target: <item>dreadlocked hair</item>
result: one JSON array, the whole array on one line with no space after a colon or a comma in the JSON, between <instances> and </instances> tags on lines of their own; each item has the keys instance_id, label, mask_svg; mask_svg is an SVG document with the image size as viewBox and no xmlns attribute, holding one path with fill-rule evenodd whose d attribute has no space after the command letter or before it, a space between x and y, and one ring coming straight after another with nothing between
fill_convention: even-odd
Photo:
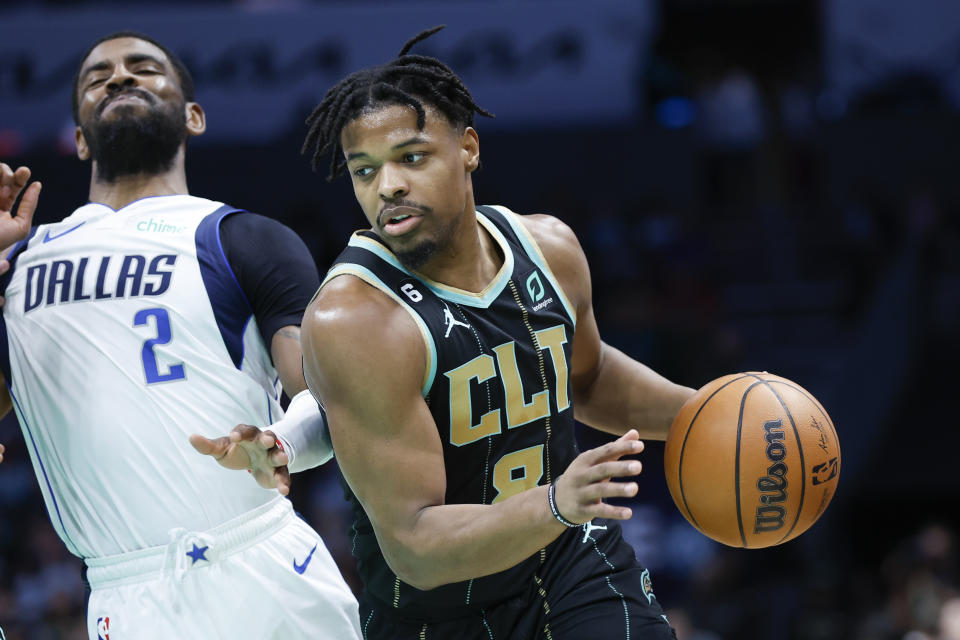
<instances>
[{"instance_id":1,"label":"dreadlocked hair","mask_svg":"<svg viewBox=\"0 0 960 640\"><path fill-rule=\"evenodd\" d=\"M472 126L474 113L493 118L493 114L478 106L462 81L446 64L432 57L408 54L413 46L442 29L445 24L421 32L405 44L395 60L382 65L360 70L348 76L331 88L306 120L309 130L300 152L305 155L312 147L311 167L316 172L324 155L329 151L332 155L327 180L331 181L342 173L346 164L340 152L340 133L345 125L370 107L394 104L408 106L417 113L417 129L424 129L426 116L424 104L430 105L443 114L454 127L461 129Z\"/></svg>"}]
</instances>

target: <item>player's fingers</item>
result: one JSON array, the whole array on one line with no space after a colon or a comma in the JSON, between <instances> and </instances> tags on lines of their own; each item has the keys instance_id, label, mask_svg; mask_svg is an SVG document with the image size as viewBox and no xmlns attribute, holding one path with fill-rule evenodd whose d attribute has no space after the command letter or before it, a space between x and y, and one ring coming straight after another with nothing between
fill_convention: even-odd
<instances>
[{"instance_id":1,"label":"player's fingers","mask_svg":"<svg viewBox=\"0 0 960 640\"><path fill-rule=\"evenodd\" d=\"M589 509L586 516L591 520L595 518L601 518L621 520L629 520L632 516L632 510L628 507L617 506L601 502L594 505Z\"/></svg>"},{"instance_id":2,"label":"player's fingers","mask_svg":"<svg viewBox=\"0 0 960 640\"><path fill-rule=\"evenodd\" d=\"M637 460L614 460L600 463L589 468L583 473L582 478L586 483L594 483L609 478L632 476L638 475L642 470L642 463Z\"/></svg>"},{"instance_id":3,"label":"player's fingers","mask_svg":"<svg viewBox=\"0 0 960 640\"><path fill-rule=\"evenodd\" d=\"M577 497L587 503L592 503L607 498L615 498L632 497L636 495L639 488L637 483L633 482L611 482L594 483L583 488L578 492Z\"/></svg>"},{"instance_id":4,"label":"player's fingers","mask_svg":"<svg viewBox=\"0 0 960 640\"><path fill-rule=\"evenodd\" d=\"M262 487L270 489L275 488L274 477L272 473L267 473L262 469L258 468L251 471L254 477L254 478L258 484Z\"/></svg>"},{"instance_id":5,"label":"player's fingers","mask_svg":"<svg viewBox=\"0 0 960 640\"><path fill-rule=\"evenodd\" d=\"M586 462L593 465L605 460L612 460L626 455L640 453L644 447L643 443L637 439L638 435L635 430L631 430L627 434L612 442L607 443L597 448L586 451L581 454ZM633 437L627 437L631 435L632 433Z\"/></svg>"},{"instance_id":6,"label":"player's fingers","mask_svg":"<svg viewBox=\"0 0 960 640\"><path fill-rule=\"evenodd\" d=\"M14 171L5 163L0 162L0 189L4 190L4 193L8 193L14 182Z\"/></svg>"},{"instance_id":7,"label":"player's fingers","mask_svg":"<svg viewBox=\"0 0 960 640\"><path fill-rule=\"evenodd\" d=\"M4 259L0 259L0 275L2 275L8 271L10 267L10 264L8 260Z\"/></svg>"},{"instance_id":8,"label":"player's fingers","mask_svg":"<svg viewBox=\"0 0 960 640\"><path fill-rule=\"evenodd\" d=\"M249 468L250 457L242 447L234 445L230 438L226 436L213 439L206 438L197 434L192 434L189 438L192 445L199 453L213 457L223 466L229 469L236 470Z\"/></svg>"},{"instance_id":9,"label":"player's fingers","mask_svg":"<svg viewBox=\"0 0 960 640\"><path fill-rule=\"evenodd\" d=\"M276 446L277 442L275 437L271 431L259 431L254 441L264 449L269 451Z\"/></svg>"},{"instance_id":10,"label":"player's fingers","mask_svg":"<svg viewBox=\"0 0 960 640\"><path fill-rule=\"evenodd\" d=\"M16 199L23 187L29 179L31 171L26 167L20 167L14 172L9 166L4 163L0 163L0 207L5 211L10 211Z\"/></svg>"},{"instance_id":11,"label":"player's fingers","mask_svg":"<svg viewBox=\"0 0 960 640\"><path fill-rule=\"evenodd\" d=\"M285 465L274 469L274 480L277 490L283 495L289 495L291 481L289 471Z\"/></svg>"},{"instance_id":12,"label":"player's fingers","mask_svg":"<svg viewBox=\"0 0 960 640\"><path fill-rule=\"evenodd\" d=\"M289 462L289 458L285 451L284 451L278 447L274 447L268 451L267 456L269 463L274 467L285 467Z\"/></svg>"},{"instance_id":13,"label":"player's fingers","mask_svg":"<svg viewBox=\"0 0 960 640\"><path fill-rule=\"evenodd\" d=\"M190 434L189 439L192 446L200 453L204 455L208 455L218 459L223 457L232 443L227 437L222 437L214 439L207 438L198 434Z\"/></svg>"},{"instance_id":14,"label":"player's fingers","mask_svg":"<svg viewBox=\"0 0 960 640\"><path fill-rule=\"evenodd\" d=\"M239 424L230 432L229 437L232 442L242 442L240 441L250 442L255 441L257 437L261 432L259 428L255 426L244 424Z\"/></svg>"},{"instance_id":15,"label":"player's fingers","mask_svg":"<svg viewBox=\"0 0 960 640\"><path fill-rule=\"evenodd\" d=\"M4 461L3 460L3 454L5 450L5 448L1 443L0 445L0 462Z\"/></svg>"},{"instance_id":16,"label":"player's fingers","mask_svg":"<svg viewBox=\"0 0 960 640\"><path fill-rule=\"evenodd\" d=\"M23 187L28 182L31 175L31 170L25 166L20 166L13 173L13 181L15 186Z\"/></svg>"},{"instance_id":17,"label":"player's fingers","mask_svg":"<svg viewBox=\"0 0 960 640\"><path fill-rule=\"evenodd\" d=\"M29 230L32 223L32 219L38 205L39 198L42 187L42 183L38 182L34 182L27 188L22 197L17 212L16 220L18 220L24 234Z\"/></svg>"}]
</instances>

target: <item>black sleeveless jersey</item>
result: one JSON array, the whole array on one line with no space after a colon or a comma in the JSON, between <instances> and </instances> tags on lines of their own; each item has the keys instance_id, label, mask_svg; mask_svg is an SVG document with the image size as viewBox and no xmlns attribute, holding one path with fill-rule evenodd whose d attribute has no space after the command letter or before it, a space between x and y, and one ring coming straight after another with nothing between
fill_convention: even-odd
<instances>
[{"instance_id":1,"label":"black sleeveless jersey","mask_svg":"<svg viewBox=\"0 0 960 640\"><path fill-rule=\"evenodd\" d=\"M574 312L533 239L517 215L505 208L480 206L476 217L499 246L504 258L500 271L484 291L475 294L437 283L406 269L372 231L356 232L323 281L348 273L383 291L410 313L422 332L429 358L421 390L434 418L443 446L447 485L446 504L492 504L531 487L552 482L577 455L569 375L574 327ZM368 518L347 485L343 484L354 513L353 550L368 596L402 616L435 618L458 615L465 609L476 610L507 597L525 587L553 545L504 572L426 591L418 590L400 581L385 563Z\"/></svg>"}]
</instances>

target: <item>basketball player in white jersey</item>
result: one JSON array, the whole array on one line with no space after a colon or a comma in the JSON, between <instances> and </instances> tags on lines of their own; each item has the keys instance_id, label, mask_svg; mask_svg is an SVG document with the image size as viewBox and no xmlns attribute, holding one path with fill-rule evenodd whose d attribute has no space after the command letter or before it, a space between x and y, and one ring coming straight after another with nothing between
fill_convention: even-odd
<instances>
[{"instance_id":1,"label":"basketball player in white jersey","mask_svg":"<svg viewBox=\"0 0 960 640\"><path fill-rule=\"evenodd\" d=\"M70 551L85 560L90 588L87 627L90 640L197 638L359 638L357 604L318 534L296 516L285 494L289 486L284 465L275 476L261 471L283 461L293 470L312 467L330 458L322 436L323 417L304 384L299 339L300 317L319 280L309 251L290 229L270 219L188 194L184 165L186 140L205 130L204 112L193 100L192 80L181 62L160 44L140 34L118 33L99 40L87 53L74 81L73 101L78 157L93 162L89 201L60 222L26 231L39 197L40 184L28 186L29 169L0 166L0 241L28 235L5 254L10 269L0 277L0 292L4 297L0 366L9 393L0 409L16 411L53 526ZM236 481L232 471L208 463L197 451L218 457L224 467L257 470L259 484ZM227 425L273 425L271 432L240 426L231 437L216 438ZM281 387L293 399L285 418L279 403ZM11 218L14 201L23 191L18 217Z\"/></svg>"}]
</instances>

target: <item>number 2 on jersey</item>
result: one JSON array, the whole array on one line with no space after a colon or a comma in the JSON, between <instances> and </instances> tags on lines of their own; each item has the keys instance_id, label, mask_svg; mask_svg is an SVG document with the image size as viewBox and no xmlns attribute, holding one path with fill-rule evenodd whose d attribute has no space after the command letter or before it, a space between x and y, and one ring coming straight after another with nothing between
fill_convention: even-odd
<instances>
[{"instance_id":1,"label":"number 2 on jersey","mask_svg":"<svg viewBox=\"0 0 960 640\"><path fill-rule=\"evenodd\" d=\"M170 365L167 373L160 373L156 354L154 350L154 346L167 344L171 342L172 336L168 312L163 308L149 308L138 311L134 318L134 326L146 325L151 317L155 318L157 336L146 340L143 345L141 354L147 383L151 384L176 380L185 378L184 367L182 363Z\"/></svg>"}]
</instances>

